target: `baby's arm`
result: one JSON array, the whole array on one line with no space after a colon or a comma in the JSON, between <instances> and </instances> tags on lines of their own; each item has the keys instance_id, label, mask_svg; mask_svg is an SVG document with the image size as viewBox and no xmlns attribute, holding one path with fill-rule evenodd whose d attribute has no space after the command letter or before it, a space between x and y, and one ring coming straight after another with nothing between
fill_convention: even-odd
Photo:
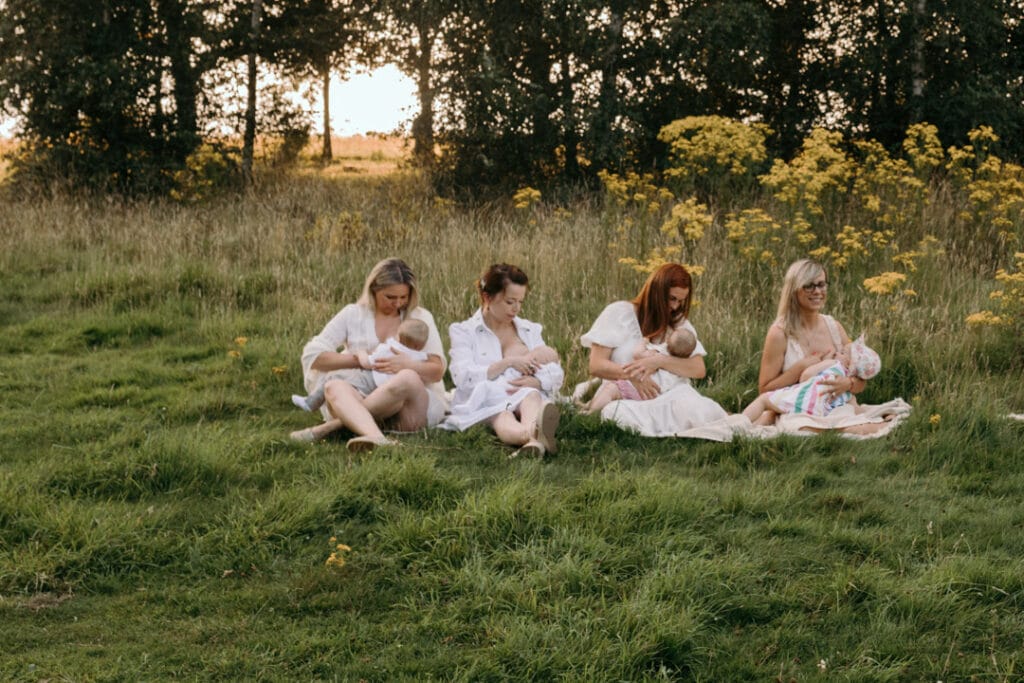
<instances>
[{"instance_id":1,"label":"baby's arm","mask_svg":"<svg viewBox=\"0 0 1024 683\"><path fill-rule=\"evenodd\" d=\"M834 359L825 359L814 364L806 368L801 374L799 380L801 382L808 381L819 373L832 365L836 362Z\"/></svg>"}]
</instances>

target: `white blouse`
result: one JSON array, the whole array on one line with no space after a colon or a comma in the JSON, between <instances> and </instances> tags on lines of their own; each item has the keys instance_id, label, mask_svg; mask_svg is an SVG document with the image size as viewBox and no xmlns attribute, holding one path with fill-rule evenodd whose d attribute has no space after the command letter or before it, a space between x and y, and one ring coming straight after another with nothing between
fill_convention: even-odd
<instances>
[{"instance_id":1,"label":"white blouse","mask_svg":"<svg viewBox=\"0 0 1024 683\"><path fill-rule=\"evenodd\" d=\"M324 352L352 352L363 351L370 353L381 343L376 334L374 311L368 306L357 304L349 304L330 320L320 333L310 340L303 349L301 358L306 390L314 391L324 373L311 368L317 357ZM422 321L428 325L428 338L423 351L432 356L436 356L442 361L442 367L446 366L442 342L431 312L421 307L407 312L402 316ZM440 397L444 395L443 382L439 381L427 386Z\"/></svg>"},{"instance_id":2,"label":"white blouse","mask_svg":"<svg viewBox=\"0 0 1024 683\"><path fill-rule=\"evenodd\" d=\"M477 309L474 315L465 321L449 326L451 363L451 375L456 388L452 403L454 405L467 401L474 387L487 380L488 367L503 357L499 339L484 322L481 309ZM564 371L559 363L548 363L541 366L534 376L540 381L542 391L549 396L560 388L564 380ZM519 337L530 351L543 344L542 325L517 317L512 320Z\"/></svg>"},{"instance_id":3,"label":"white blouse","mask_svg":"<svg viewBox=\"0 0 1024 683\"><path fill-rule=\"evenodd\" d=\"M625 364L633 360L637 343L644 339L636 314L634 305L629 301L618 301L607 305L593 324L590 330L581 337L581 344L588 349L595 343L612 349L611 360L619 364ZM687 329L697 338L696 330L688 320L684 320L676 325L676 329ZM707 352L698 339L691 357L706 356Z\"/></svg>"}]
</instances>

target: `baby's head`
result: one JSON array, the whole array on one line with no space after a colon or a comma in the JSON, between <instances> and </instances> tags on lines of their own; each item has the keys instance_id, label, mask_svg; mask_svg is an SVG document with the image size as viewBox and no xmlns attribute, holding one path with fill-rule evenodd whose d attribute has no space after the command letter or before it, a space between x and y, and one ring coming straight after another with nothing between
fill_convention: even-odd
<instances>
[{"instance_id":1,"label":"baby's head","mask_svg":"<svg viewBox=\"0 0 1024 683\"><path fill-rule=\"evenodd\" d=\"M872 349L866 345L863 333L856 340L851 342L844 350L848 369L850 374L865 380L869 379L877 375L881 368L880 356Z\"/></svg>"},{"instance_id":2,"label":"baby's head","mask_svg":"<svg viewBox=\"0 0 1024 683\"><path fill-rule=\"evenodd\" d=\"M427 325L424 321L415 319L406 319L399 325L397 338L399 342L410 349L419 351L425 347L429 333L429 329Z\"/></svg>"},{"instance_id":3,"label":"baby's head","mask_svg":"<svg viewBox=\"0 0 1024 683\"><path fill-rule=\"evenodd\" d=\"M688 329L680 327L674 330L670 333L666 341L667 350L670 355L681 358L689 358L695 349L697 341L695 335Z\"/></svg>"}]
</instances>

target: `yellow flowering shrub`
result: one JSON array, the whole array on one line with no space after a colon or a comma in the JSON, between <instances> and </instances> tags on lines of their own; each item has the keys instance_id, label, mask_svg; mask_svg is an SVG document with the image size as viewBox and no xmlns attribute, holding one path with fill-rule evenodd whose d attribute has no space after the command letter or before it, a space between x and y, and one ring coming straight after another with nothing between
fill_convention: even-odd
<instances>
[{"instance_id":1,"label":"yellow flowering shrub","mask_svg":"<svg viewBox=\"0 0 1024 683\"><path fill-rule=\"evenodd\" d=\"M516 209L526 209L540 201L542 195L540 191L534 188L528 186L519 189L512 197L513 204Z\"/></svg>"},{"instance_id":2,"label":"yellow flowering shrub","mask_svg":"<svg viewBox=\"0 0 1024 683\"><path fill-rule=\"evenodd\" d=\"M677 235L687 241L692 242L699 241L712 224L713 217L707 206L700 202L694 197L690 197L686 201L677 203L673 207L669 217L661 226L662 233L667 236L673 236Z\"/></svg>"},{"instance_id":3,"label":"yellow flowering shrub","mask_svg":"<svg viewBox=\"0 0 1024 683\"><path fill-rule=\"evenodd\" d=\"M998 313L990 310L985 310L973 313L966 318L966 323L971 327L1004 325L1013 327L1019 338L1024 324L1024 252L1018 252L1014 254L1015 270L998 269L994 278L1001 287L990 294L990 298L998 304Z\"/></svg>"},{"instance_id":4,"label":"yellow flowering shrub","mask_svg":"<svg viewBox=\"0 0 1024 683\"><path fill-rule=\"evenodd\" d=\"M842 196L854 171L854 164L842 149L842 134L818 128L813 130L805 140L800 152L789 163L776 159L769 172L759 177L762 185L772 191L775 198L795 211L802 208L815 217L825 214L825 206Z\"/></svg>"},{"instance_id":5,"label":"yellow flowering shrub","mask_svg":"<svg viewBox=\"0 0 1024 683\"><path fill-rule=\"evenodd\" d=\"M638 174L630 171L623 176L602 169L598 174L607 197L611 198L617 206L640 213L653 214L659 212L676 198L671 191L657 185L652 174Z\"/></svg>"},{"instance_id":6,"label":"yellow flowering shrub","mask_svg":"<svg viewBox=\"0 0 1024 683\"><path fill-rule=\"evenodd\" d=\"M856 169L852 192L862 211L866 213L871 222L883 229L896 230L907 227L917 215L921 207L927 203L928 187L915 173L910 163L906 160L892 157L882 145L874 141L858 141L856 146L863 159Z\"/></svg>"},{"instance_id":7,"label":"yellow flowering shrub","mask_svg":"<svg viewBox=\"0 0 1024 683\"><path fill-rule=\"evenodd\" d=\"M682 252L682 247L677 245L672 245L664 247L656 247L649 252L647 256L643 261L630 257L623 257L618 260L620 264L627 266L636 271L645 274L649 274L665 264L678 262Z\"/></svg>"},{"instance_id":8,"label":"yellow flowering shrub","mask_svg":"<svg viewBox=\"0 0 1024 683\"><path fill-rule=\"evenodd\" d=\"M671 122L661 129L657 138L668 145L670 166L665 171L665 177L692 184L702 180L708 189L714 192L723 181L751 175L756 167L767 159L765 140L772 130L761 123L747 123L720 116L691 116Z\"/></svg>"},{"instance_id":9,"label":"yellow flowering shrub","mask_svg":"<svg viewBox=\"0 0 1024 683\"><path fill-rule=\"evenodd\" d=\"M902 146L905 154L920 179L927 180L941 167L945 159L944 152L938 137L938 130L936 126L926 123L912 124L907 131Z\"/></svg>"},{"instance_id":10,"label":"yellow flowering shrub","mask_svg":"<svg viewBox=\"0 0 1024 683\"><path fill-rule=\"evenodd\" d=\"M886 272L877 276L868 278L863 281L863 285L868 292L880 296L885 296L894 293L906 280L906 274L895 272Z\"/></svg>"}]
</instances>

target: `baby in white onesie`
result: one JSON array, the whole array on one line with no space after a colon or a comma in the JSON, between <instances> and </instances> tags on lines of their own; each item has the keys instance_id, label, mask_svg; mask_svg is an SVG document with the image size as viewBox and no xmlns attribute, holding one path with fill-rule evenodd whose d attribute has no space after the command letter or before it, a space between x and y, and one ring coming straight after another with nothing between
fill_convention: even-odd
<instances>
[{"instance_id":1,"label":"baby in white onesie","mask_svg":"<svg viewBox=\"0 0 1024 683\"><path fill-rule=\"evenodd\" d=\"M357 352L361 367L365 369L372 369L378 361L402 353L417 361L427 361L428 355L424 350L430 330L424 321L413 319L406 319L399 325L397 337L391 337L378 345L369 355L364 351ZM322 380L314 391L307 396L292 395L292 402L298 407L309 412L317 410L324 404L324 385L326 381ZM394 375L373 370L372 375L374 382L378 387L388 382Z\"/></svg>"}]
</instances>

